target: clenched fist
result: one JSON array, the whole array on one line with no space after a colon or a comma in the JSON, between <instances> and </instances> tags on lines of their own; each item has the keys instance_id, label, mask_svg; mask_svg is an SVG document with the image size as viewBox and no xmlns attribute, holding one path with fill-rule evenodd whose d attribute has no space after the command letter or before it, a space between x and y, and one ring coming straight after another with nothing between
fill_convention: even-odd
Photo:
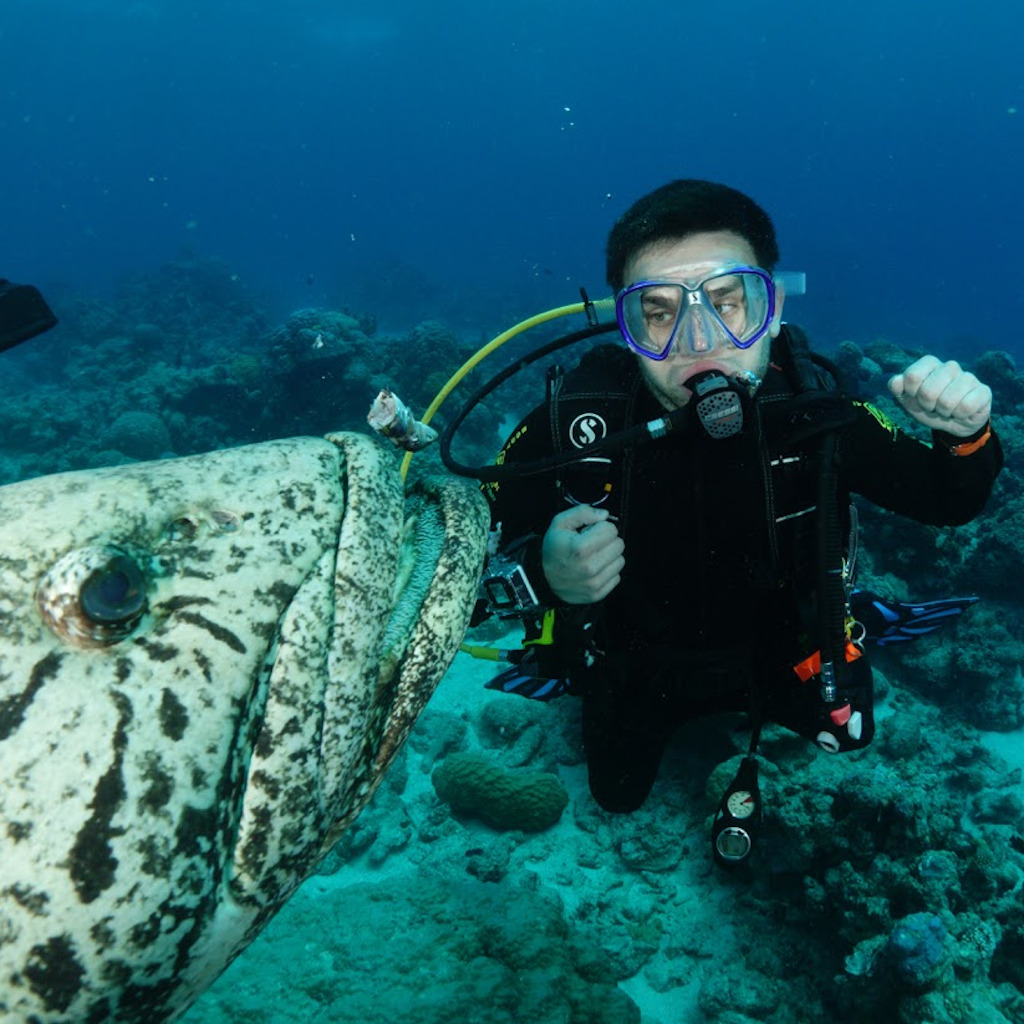
<instances>
[{"instance_id":1,"label":"clenched fist","mask_svg":"<svg viewBox=\"0 0 1024 1024\"><path fill-rule=\"evenodd\" d=\"M987 423L991 414L992 390L954 361L943 362L932 355L926 355L889 380L889 389L901 406L917 421L930 428L940 430L959 437L966 437L977 432Z\"/></svg>"}]
</instances>

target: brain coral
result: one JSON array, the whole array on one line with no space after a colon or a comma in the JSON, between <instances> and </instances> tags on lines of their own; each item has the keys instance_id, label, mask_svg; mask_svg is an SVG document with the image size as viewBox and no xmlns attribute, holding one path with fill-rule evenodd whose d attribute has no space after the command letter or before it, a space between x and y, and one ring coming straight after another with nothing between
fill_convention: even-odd
<instances>
[{"instance_id":1,"label":"brain coral","mask_svg":"<svg viewBox=\"0 0 1024 1024\"><path fill-rule=\"evenodd\" d=\"M539 832L552 826L558 821L568 802L568 792L556 776L546 773L529 773L507 770L487 759L471 753L453 753L434 770L432 781L438 797L459 812L478 817L497 829L516 829L528 832Z\"/></svg>"},{"instance_id":2,"label":"brain coral","mask_svg":"<svg viewBox=\"0 0 1024 1024\"><path fill-rule=\"evenodd\" d=\"M171 450L171 439L167 428L162 420L154 414L142 411L134 411L121 414L115 419L106 432L104 439L105 445L133 458L144 460L156 459Z\"/></svg>"}]
</instances>

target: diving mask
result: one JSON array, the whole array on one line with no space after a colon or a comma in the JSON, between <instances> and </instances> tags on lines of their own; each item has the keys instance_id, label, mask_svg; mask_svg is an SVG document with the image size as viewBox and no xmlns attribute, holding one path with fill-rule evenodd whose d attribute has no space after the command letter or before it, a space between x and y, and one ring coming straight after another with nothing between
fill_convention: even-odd
<instances>
[{"instance_id":1,"label":"diving mask","mask_svg":"<svg viewBox=\"0 0 1024 1024\"><path fill-rule=\"evenodd\" d=\"M762 268L744 265L726 265L697 279L683 280L645 280L627 286L616 295L616 314L623 337L635 352L655 360L664 360L675 345L681 352L702 354L726 344L746 350L767 334L775 315L776 293L772 277Z\"/></svg>"}]
</instances>

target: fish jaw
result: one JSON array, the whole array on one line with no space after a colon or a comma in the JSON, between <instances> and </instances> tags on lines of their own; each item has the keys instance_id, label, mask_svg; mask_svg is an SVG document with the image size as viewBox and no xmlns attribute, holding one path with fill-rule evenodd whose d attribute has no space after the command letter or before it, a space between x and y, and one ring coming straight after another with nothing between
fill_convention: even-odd
<instances>
[{"instance_id":1,"label":"fish jaw","mask_svg":"<svg viewBox=\"0 0 1024 1024\"><path fill-rule=\"evenodd\" d=\"M282 628L270 681L270 696L261 732L255 742L231 885L233 898L260 907L261 920L304 880L369 800L455 655L474 608L489 528L489 510L478 490L450 477L421 477L405 495L390 452L360 435L334 434L327 438L340 448L346 499L333 577L326 559L302 600L293 602ZM325 686L295 685L295 679L314 679L319 671ZM330 623L328 636L319 631Z\"/></svg>"}]
</instances>

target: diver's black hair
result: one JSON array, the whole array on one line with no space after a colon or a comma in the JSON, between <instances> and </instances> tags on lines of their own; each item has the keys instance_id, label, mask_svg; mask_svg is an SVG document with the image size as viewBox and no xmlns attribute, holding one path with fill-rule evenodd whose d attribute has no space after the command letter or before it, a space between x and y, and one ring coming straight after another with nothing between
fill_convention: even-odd
<instances>
[{"instance_id":1,"label":"diver's black hair","mask_svg":"<svg viewBox=\"0 0 1024 1024\"><path fill-rule=\"evenodd\" d=\"M606 274L608 283L616 293L624 286L625 263L645 245L669 239L681 239L696 232L731 231L748 241L754 252L758 266L770 272L778 262L779 252L773 224L767 213L748 196L728 186L700 179L679 179L671 182L637 200L619 219L611 230L606 247Z\"/></svg>"}]
</instances>

